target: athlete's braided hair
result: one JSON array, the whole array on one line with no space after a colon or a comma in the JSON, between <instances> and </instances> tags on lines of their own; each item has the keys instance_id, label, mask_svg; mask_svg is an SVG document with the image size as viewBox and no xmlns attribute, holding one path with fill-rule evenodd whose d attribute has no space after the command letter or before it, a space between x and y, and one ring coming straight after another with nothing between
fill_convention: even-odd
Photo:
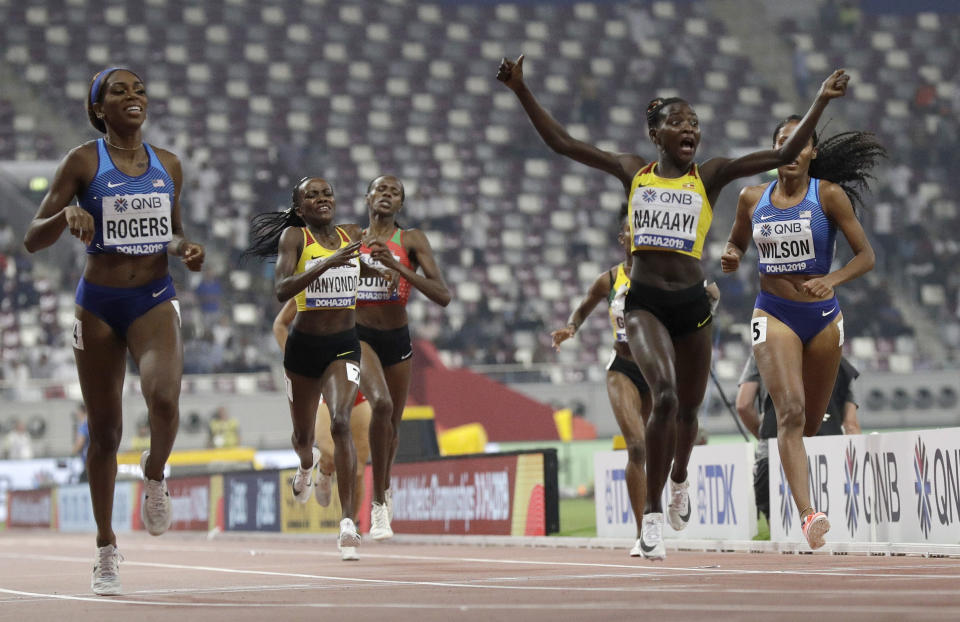
<instances>
[{"instance_id":1,"label":"athlete's braided hair","mask_svg":"<svg viewBox=\"0 0 960 622\"><path fill-rule=\"evenodd\" d=\"M887 151L876 139L874 133L856 131L838 133L818 144L818 137L815 131L812 138L813 144L817 149L817 157L810 162L809 175L815 178L822 179L838 184L850 199L855 211L858 205L862 207L863 203L861 192L865 189L869 190L869 179L876 179L869 171L878 165L880 158L887 158ZM798 115L791 115L778 124L773 135L774 144L781 129L789 122L799 121L803 118Z\"/></svg>"},{"instance_id":2,"label":"athlete's braided hair","mask_svg":"<svg viewBox=\"0 0 960 622\"><path fill-rule=\"evenodd\" d=\"M649 102L646 114L648 129L655 129L662 121L661 114L666 107L674 103L689 103L682 98L676 97L662 98L658 97Z\"/></svg>"},{"instance_id":3,"label":"athlete's braided hair","mask_svg":"<svg viewBox=\"0 0 960 622\"><path fill-rule=\"evenodd\" d=\"M285 210L277 212L268 212L255 215L251 220L250 238L251 242L247 249L242 253L241 259L248 257L257 257L262 259L275 258L278 253L278 244L283 231L289 227L305 227L307 223L297 214L296 209L301 203L300 189L305 182L313 178L305 177L296 183L292 192L292 206Z\"/></svg>"}]
</instances>

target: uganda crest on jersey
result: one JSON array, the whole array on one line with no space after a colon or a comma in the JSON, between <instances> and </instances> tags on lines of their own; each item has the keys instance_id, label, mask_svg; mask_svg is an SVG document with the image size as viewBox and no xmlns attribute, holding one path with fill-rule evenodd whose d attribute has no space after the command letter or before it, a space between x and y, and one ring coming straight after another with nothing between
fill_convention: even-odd
<instances>
[{"instance_id":1,"label":"uganda crest on jersey","mask_svg":"<svg viewBox=\"0 0 960 622\"><path fill-rule=\"evenodd\" d=\"M88 187L80 196L80 206L93 215L95 226L94 236L87 248L87 254L118 253L133 255L150 255L165 252L167 244L172 240L172 210L175 184L152 148L144 142L149 162L147 171L138 176L127 175L115 167L102 138L97 143L99 163L97 173Z\"/></svg>"},{"instance_id":2,"label":"uganda crest on jersey","mask_svg":"<svg viewBox=\"0 0 960 622\"><path fill-rule=\"evenodd\" d=\"M298 311L355 308L360 270L359 259L353 259L347 265L337 266L326 270L295 297ZM327 249L318 242L306 227L302 228L304 239L304 246L294 273L300 273L308 271L322 261L335 253L338 249ZM338 226L336 230L340 238L339 249L350 244L350 237Z\"/></svg>"}]
</instances>

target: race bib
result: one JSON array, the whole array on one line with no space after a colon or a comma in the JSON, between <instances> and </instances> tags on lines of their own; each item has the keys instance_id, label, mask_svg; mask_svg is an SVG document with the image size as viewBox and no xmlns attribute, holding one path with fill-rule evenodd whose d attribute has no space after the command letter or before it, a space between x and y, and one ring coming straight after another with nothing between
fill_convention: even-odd
<instances>
[{"instance_id":1,"label":"race bib","mask_svg":"<svg viewBox=\"0 0 960 622\"><path fill-rule=\"evenodd\" d=\"M172 238L171 205L170 195L166 193L151 193L108 196L103 197L101 205L103 244L105 249L132 255L147 255L163 252L167 244Z\"/></svg>"},{"instance_id":2,"label":"race bib","mask_svg":"<svg viewBox=\"0 0 960 622\"><path fill-rule=\"evenodd\" d=\"M350 264L333 268L328 270L310 284L305 291L306 308L347 308L355 305L357 297L357 291L359 276L359 263L355 258ZM305 265L306 272L325 258L319 257L307 261Z\"/></svg>"},{"instance_id":3,"label":"race bib","mask_svg":"<svg viewBox=\"0 0 960 622\"><path fill-rule=\"evenodd\" d=\"M399 300L399 295L398 288L391 290L389 281L379 276L373 277L360 277L357 295L357 300L367 302L383 302ZM377 269L384 269L383 264L369 255L361 255L361 260L370 267ZM400 257L394 254L395 259L400 262Z\"/></svg>"},{"instance_id":4,"label":"race bib","mask_svg":"<svg viewBox=\"0 0 960 622\"><path fill-rule=\"evenodd\" d=\"M688 252L692 252L696 241L703 200L700 194L692 190L676 189L666 189L638 186L631 198L631 222L634 247L650 247Z\"/></svg>"},{"instance_id":5,"label":"race bib","mask_svg":"<svg viewBox=\"0 0 960 622\"><path fill-rule=\"evenodd\" d=\"M759 268L761 273L783 273L800 272L806 269L815 258L814 243L809 219L799 219L787 221L767 222L760 221L754 224L753 235L759 254Z\"/></svg>"},{"instance_id":6,"label":"race bib","mask_svg":"<svg viewBox=\"0 0 960 622\"><path fill-rule=\"evenodd\" d=\"M625 300L626 295L629 289L629 284L627 283L619 288L609 306L609 313L612 327L616 341L622 343L626 343L627 339L624 314Z\"/></svg>"}]
</instances>

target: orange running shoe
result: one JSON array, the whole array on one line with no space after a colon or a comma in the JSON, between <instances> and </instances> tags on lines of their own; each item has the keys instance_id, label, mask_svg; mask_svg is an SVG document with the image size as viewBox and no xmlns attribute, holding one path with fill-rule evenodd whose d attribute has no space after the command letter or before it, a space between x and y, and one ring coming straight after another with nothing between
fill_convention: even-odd
<instances>
[{"instance_id":1,"label":"orange running shoe","mask_svg":"<svg viewBox=\"0 0 960 622\"><path fill-rule=\"evenodd\" d=\"M830 524L828 518L823 512L814 512L806 516L802 526L802 531L808 542L811 549L815 550L823 546L825 543L824 535L830 530Z\"/></svg>"}]
</instances>

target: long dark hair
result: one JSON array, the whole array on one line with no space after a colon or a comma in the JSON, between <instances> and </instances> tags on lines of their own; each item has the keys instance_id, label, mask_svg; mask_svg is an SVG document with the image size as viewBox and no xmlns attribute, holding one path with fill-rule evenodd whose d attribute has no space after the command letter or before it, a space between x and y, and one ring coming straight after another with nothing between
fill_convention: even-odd
<instances>
[{"instance_id":1,"label":"long dark hair","mask_svg":"<svg viewBox=\"0 0 960 622\"><path fill-rule=\"evenodd\" d=\"M817 149L817 157L810 162L809 173L811 177L825 180L838 184L848 196L855 210L864 206L861 192L869 189L869 180L876 178L869 171L876 167L881 159L887 157L887 151L877 140L873 133L857 131L849 131L834 135L820 143L816 132L812 135L813 144ZM791 115L778 124L773 134L774 144L780 131L788 122L799 121L803 118L798 115Z\"/></svg>"},{"instance_id":2,"label":"long dark hair","mask_svg":"<svg viewBox=\"0 0 960 622\"><path fill-rule=\"evenodd\" d=\"M251 220L250 237L250 244L241 256L241 262L248 257L256 257L262 259L268 259L275 258L278 254L278 244L283 231L289 227L305 227L306 223L296 211L300 204L300 190L302 185L312 177L303 177L293 188L290 208L277 212L268 212L255 215Z\"/></svg>"}]
</instances>

